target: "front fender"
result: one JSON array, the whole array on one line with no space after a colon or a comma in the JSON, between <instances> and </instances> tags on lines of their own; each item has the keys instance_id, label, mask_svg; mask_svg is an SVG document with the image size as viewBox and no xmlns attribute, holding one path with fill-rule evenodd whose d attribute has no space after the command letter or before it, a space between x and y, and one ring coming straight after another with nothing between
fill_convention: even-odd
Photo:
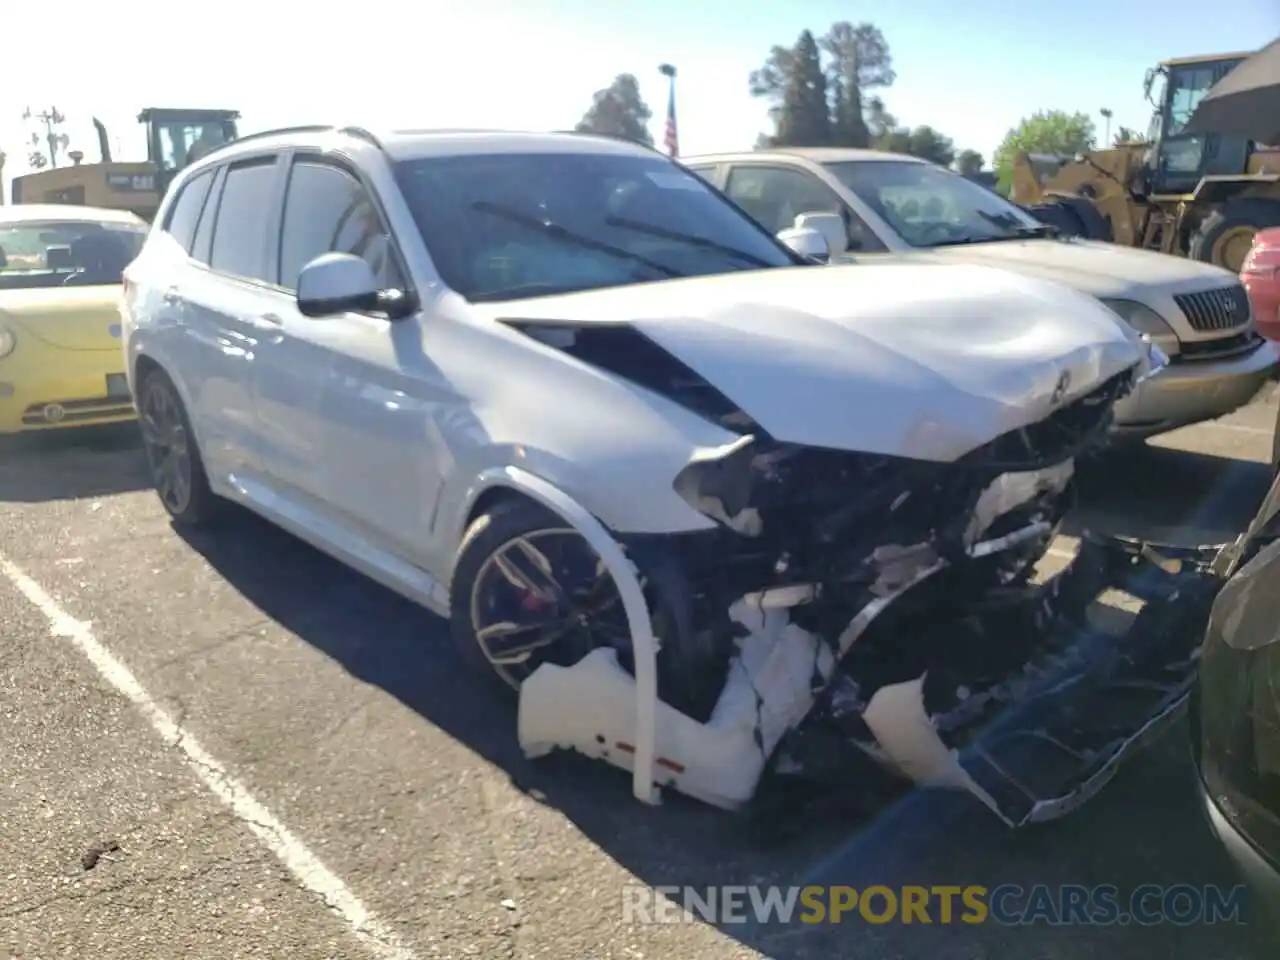
<instances>
[{"instance_id":1,"label":"front fender","mask_svg":"<svg viewBox=\"0 0 1280 960\"><path fill-rule=\"evenodd\" d=\"M487 491L504 488L529 496L531 491L518 478L532 477L559 490L611 530L633 533L680 533L713 528L715 522L686 503L673 489L674 471L658 480L652 479L657 474L644 470L628 470L625 463L583 465L553 455L546 451L517 448L509 460L490 464L446 487L443 494L440 516L453 518L445 537L455 551L461 541L476 505Z\"/></svg>"}]
</instances>

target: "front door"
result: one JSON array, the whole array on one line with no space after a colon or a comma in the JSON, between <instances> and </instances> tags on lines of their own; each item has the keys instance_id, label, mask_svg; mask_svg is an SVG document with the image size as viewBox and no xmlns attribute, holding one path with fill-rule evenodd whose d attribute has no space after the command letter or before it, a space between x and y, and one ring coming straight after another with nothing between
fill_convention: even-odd
<instances>
[{"instance_id":1,"label":"front door","mask_svg":"<svg viewBox=\"0 0 1280 960\"><path fill-rule=\"evenodd\" d=\"M285 350L279 354L293 369L273 369L260 390L264 410L280 399L269 396L273 390L297 398L304 392L316 406L315 430L304 434L315 470L310 477L332 518L381 549L420 564L440 486L438 464L429 434L435 410L423 392L434 389L422 370L424 333L415 318L394 322L381 315L351 313L317 319L304 318L293 303L283 314ZM349 169L326 158L299 156L292 163L286 194L280 245L279 286L293 293L302 267L328 251L350 253L367 259L382 289L405 289L403 262L368 187Z\"/></svg>"}]
</instances>

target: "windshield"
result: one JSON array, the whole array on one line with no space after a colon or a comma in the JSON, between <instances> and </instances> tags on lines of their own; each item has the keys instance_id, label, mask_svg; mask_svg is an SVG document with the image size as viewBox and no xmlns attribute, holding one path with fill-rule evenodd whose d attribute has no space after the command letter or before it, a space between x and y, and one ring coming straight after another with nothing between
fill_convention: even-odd
<instances>
[{"instance_id":1,"label":"windshield","mask_svg":"<svg viewBox=\"0 0 1280 960\"><path fill-rule=\"evenodd\" d=\"M424 158L397 163L397 179L444 283L471 301L492 301L742 270L796 265L796 258L695 175L659 157L593 153L498 153Z\"/></svg>"},{"instance_id":2,"label":"windshield","mask_svg":"<svg viewBox=\"0 0 1280 960\"><path fill-rule=\"evenodd\" d=\"M893 228L902 240L915 248L1010 239L1043 234L1043 225L992 191L958 174L927 163L885 160L881 161L849 161L826 164L827 169Z\"/></svg>"},{"instance_id":3,"label":"windshield","mask_svg":"<svg viewBox=\"0 0 1280 960\"><path fill-rule=\"evenodd\" d=\"M138 254L146 234L145 226L87 221L32 221L19 223L0 224L0 290L85 285L106 285L121 283L124 269Z\"/></svg>"},{"instance_id":4,"label":"windshield","mask_svg":"<svg viewBox=\"0 0 1280 960\"><path fill-rule=\"evenodd\" d=\"M1171 68L1167 75L1165 95L1167 99L1169 118L1167 133L1171 135L1179 133L1195 111L1197 106L1214 84L1221 74L1214 64L1189 67Z\"/></svg>"}]
</instances>

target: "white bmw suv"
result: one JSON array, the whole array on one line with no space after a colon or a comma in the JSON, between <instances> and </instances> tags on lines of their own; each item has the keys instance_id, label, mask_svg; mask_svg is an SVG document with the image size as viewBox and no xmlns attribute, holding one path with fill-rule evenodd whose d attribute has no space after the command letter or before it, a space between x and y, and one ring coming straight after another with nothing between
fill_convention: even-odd
<instances>
[{"instance_id":1,"label":"white bmw suv","mask_svg":"<svg viewBox=\"0 0 1280 960\"><path fill-rule=\"evenodd\" d=\"M869 695L859 746L925 782L961 785L1013 820L989 789L965 781L943 741L961 726L953 697L924 689L924 676L960 676L968 711L1042 654L1034 633L1019 633L999 664L957 661L957 624L1025 580L1067 509L1075 460L1105 442L1113 405L1150 371L1149 348L1096 299L1056 284L976 264L818 266L772 236L698 177L650 149L610 139L570 134L393 133L310 127L255 135L222 147L182 172L169 191L140 257L128 268L121 309L127 365L157 491L176 523L213 521L228 500L247 507L449 620L463 657L520 695L520 740L530 755L569 746L633 771L635 793L648 801L661 784L730 808L748 800L779 745L839 677ZM902 624L876 634L876 614L900 606L917 640L892 657ZM942 732L923 742L910 726L929 712ZM802 230L787 234L796 250L816 239Z\"/></svg>"}]
</instances>

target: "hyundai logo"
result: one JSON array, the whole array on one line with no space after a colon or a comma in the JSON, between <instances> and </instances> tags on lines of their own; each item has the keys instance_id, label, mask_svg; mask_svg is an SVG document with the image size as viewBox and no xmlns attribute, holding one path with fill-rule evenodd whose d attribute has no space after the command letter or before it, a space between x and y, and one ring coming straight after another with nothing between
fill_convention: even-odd
<instances>
[{"instance_id":1,"label":"hyundai logo","mask_svg":"<svg viewBox=\"0 0 1280 960\"><path fill-rule=\"evenodd\" d=\"M55 424L61 422L65 416L65 409L59 404L53 403L45 406L42 412L45 420L49 423Z\"/></svg>"},{"instance_id":2,"label":"hyundai logo","mask_svg":"<svg viewBox=\"0 0 1280 960\"><path fill-rule=\"evenodd\" d=\"M114 324L108 327L109 335L114 338L119 338L121 335L121 324Z\"/></svg>"}]
</instances>

